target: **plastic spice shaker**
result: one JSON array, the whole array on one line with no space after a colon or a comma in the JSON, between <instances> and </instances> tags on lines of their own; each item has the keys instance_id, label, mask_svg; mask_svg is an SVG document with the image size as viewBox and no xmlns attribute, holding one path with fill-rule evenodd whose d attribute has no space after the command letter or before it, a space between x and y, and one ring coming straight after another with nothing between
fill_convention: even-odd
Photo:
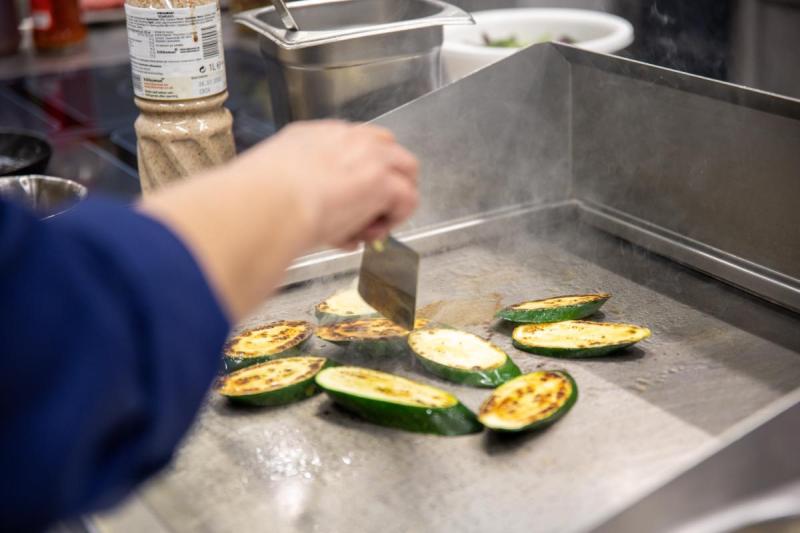
<instances>
[{"instance_id":1,"label":"plastic spice shaker","mask_svg":"<svg viewBox=\"0 0 800 533\"><path fill-rule=\"evenodd\" d=\"M235 155L231 114L223 105L228 96L226 81L219 6L216 0L126 0L125 6L135 102L141 113L135 123L140 181L145 194L167 183L225 162Z\"/></svg>"}]
</instances>

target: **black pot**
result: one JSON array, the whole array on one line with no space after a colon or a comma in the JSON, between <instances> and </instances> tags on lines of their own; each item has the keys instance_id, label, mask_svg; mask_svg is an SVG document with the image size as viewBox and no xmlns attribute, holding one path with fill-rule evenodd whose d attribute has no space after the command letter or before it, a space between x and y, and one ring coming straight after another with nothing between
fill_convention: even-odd
<instances>
[{"instance_id":1,"label":"black pot","mask_svg":"<svg viewBox=\"0 0 800 533\"><path fill-rule=\"evenodd\" d=\"M0 129L0 176L35 174L45 174L52 152L51 144L44 137L34 133L20 130L8 130Z\"/></svg>"}]
</instances>

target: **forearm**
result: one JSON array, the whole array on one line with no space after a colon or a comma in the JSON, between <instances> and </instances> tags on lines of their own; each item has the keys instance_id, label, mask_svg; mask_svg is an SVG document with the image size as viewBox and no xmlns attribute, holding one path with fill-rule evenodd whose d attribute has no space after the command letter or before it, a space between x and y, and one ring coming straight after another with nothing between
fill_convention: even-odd
<instances>
[{"instance_id":1,"label":"forearm","mask_svg":"<svg viewBox=\"0 0 800 533\"><path fill-rule=\"evenodd\" d=\"M175 232L193 252L232 320L238 320L260 303L279 283L286 268L292 260L315 244L308 207L298 201L298 194L286 182L272 178L269 169L253 168L256 162L244 157L235 162L144 200L140 207L143 212L163 222ZM268 253L264 253L265 242L269 243Z\"/></svg>"}]
</instances>

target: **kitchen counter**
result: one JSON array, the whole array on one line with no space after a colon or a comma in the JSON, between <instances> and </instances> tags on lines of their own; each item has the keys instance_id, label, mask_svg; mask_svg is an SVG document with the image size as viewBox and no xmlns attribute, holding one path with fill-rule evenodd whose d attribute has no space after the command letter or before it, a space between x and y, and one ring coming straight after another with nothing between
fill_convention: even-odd
<instances>
[{"instance_id":1,"label":"kitchen counter","mask_svg":"<svg viewBox=\"0 0 800 533\"><path fill-rule=\"evenodd\" d=\"M84 68L111 65L127 62L128 58L127 39L125 27L121 24L90 28L86 41L72 49L61 53L45 54L37 54L31 45L31 35L24 35L22 49L17 55L0 58L0 79L6 79L55 72L64 72Z\"/></svg>"}]
</instances>

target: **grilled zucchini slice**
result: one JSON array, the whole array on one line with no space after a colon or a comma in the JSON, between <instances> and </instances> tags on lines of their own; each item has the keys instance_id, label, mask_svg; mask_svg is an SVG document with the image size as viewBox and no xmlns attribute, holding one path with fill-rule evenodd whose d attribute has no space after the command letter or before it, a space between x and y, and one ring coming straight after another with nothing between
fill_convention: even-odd
<instances>
[{"instance_id":1,"label":"grilled zucchini slice","mask_svg":"<svg viewBox=\"0 0 800 533\"><path fill-rule=\"evenodd\" d=\"M604 293L596 294L570 295L523 302L506 307L497 312L496 317L512 322L523 323L547 323L579 319L589 316L599 310L602 306L612 295Z\"/></svg>"},{"instance_id":2,"label":"grilled zucchini slice","mask_svg":"<svg viewBox=\"0 0 800 533\"><path fill-rule=\"evenodd\" d=\"M389 320L384 318L368 318L366 319L349 320L326 326L319 327L316 333L317 337L326 341L338 344L347 344L353 342L376 341L389 341L402 339L408 336L409 331ZM424 319L416 319L415 324L415 329L427 327L430 323Z\"/></svg>"},{"instance_id":3,"label":"grilled zucchini slice","mask_svg":"<svg viewBox=\"0 0 800 533\"><path fill-rule=\"evenodd\" d=\"M217 390L221 394L233 402L261 406L273 406L282 405L305 399L319 392L314 379L319 371L331 364L326 358L311 356L280 358L243 368L223 377Z\"/></svg>"},{"instance_id":4,"label":"grilled zucchini slice","mask_svg":"<svg viewBox=\"0 0 800 533\"><path fill-rule=\"evenodd\" d=\"M345 320L376 317L379 316L378 312L364 301L357 290L351 289L346 291L338 292L315 306L315 314L320 324L331 324Z\"/></svg>"},{"instance_id":5,"label":"grilled zucchini slice","mask_svg":"<svg viewBox=\"0 0 800 533\"><path fill-rule=\"evenodd\" d=\"M514 346L522 350L541 355L570 358L603 356L632 345L650 336L652 332L647 328L628 324L584 321L575 320L545 324L526 324L518 326L513 330L512 339Z\"/></svg>"},{"instance_id":6,"label":"grilled zucchini slice","mask_svg":"<svg viewBox=\"0 0 800 533\"><path fill-rule=\"evenodd\" d=\"M482 405L479 412L479 421L488 428L496 431L513 432L543 428L553 423L566 414L577 401L578 389L574 380L566 371L538 371L517 377L498 387Z\"/></svg>"},{"instance_id":7,"label":"grilled zucchini slice","mask_svg":"<svg viewBox=\"0 0 800 533\"><path fill-rule=\"evenodd\" d=\"M330 397L333 401L364 419L375 424L416 432L444 435L459 435L481 431L482 427L473 413L448 392L398 376L361 367L344 366L325 369L317 375L316 382Z\"/></svg>"},{"instance_id":8,"label":"grilled zucchini slice","mask_svg":"<svg viewBox=\"0 0 800 533\"><path fill-rule=\"evenodd\" d=\"M223 355L225 370L229 372L269 360L299 354L301 347L311 336L313 332L313 327L310 323L303 321L277 321L243 331L229 340L225 345Z\"/></svg>"},{"instance_id":9,"label":"grilled zucchini slice","mask_svg":"<svg viewBox=\"0 0 800 533\"><path fill-rule=\"evenodd\" d=\"M416 330L409 335L408 342L420 362L429 372L447 380L467 385L482 387L495 387L521 374L519 369L503 350L491 343L473 334L457 330L432 328Z\"/></svg>"}]
</instances>

